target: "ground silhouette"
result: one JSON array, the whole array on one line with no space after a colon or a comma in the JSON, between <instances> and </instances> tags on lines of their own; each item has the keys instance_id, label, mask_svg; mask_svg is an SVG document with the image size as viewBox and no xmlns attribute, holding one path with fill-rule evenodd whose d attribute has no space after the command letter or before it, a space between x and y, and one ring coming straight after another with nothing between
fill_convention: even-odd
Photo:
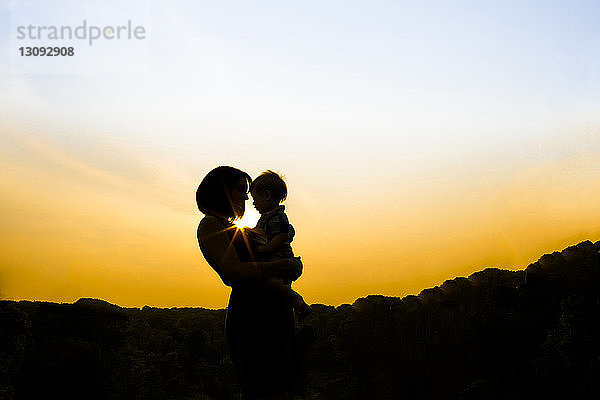
<instances>
[{"instance_id":1,"label":"ground silhouette","mask_svg":"<svg viewBox=\"0 0 600 400\"><path fill-rule=\"evenodd\" d=\"M313 313L298 330L299 362L303 370L298 379L298 394L313 399L600 399L600 244L587 241L558 252L545 255L521 272L489 268L465 278L457 278L403 299L383 296L369 296L338 307L313 304ZM229 359L223 333L225 311L196 308L122 308L97 299L82 299L72 304L0 301L0 399L239 399L234 368Z\"/></svg>"}]
</instances>

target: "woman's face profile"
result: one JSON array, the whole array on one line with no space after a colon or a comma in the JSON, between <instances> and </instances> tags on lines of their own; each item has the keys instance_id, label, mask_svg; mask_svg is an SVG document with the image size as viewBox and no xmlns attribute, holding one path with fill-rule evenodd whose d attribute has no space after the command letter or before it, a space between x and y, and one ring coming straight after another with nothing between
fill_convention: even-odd
<instances>
[{"instance_id":1,"label":"woman's face profile","mask_svg":"<svg viewBox=\"0 0 600 400\"><path fill-rule=\"evenodd\" d=\"M231 193L232 208L234 209L236 217L242 217L245 211L245 202L248 198L248 185L246 179L240 178L239 184L235 186Z\"/></svg>"}]
</instances>

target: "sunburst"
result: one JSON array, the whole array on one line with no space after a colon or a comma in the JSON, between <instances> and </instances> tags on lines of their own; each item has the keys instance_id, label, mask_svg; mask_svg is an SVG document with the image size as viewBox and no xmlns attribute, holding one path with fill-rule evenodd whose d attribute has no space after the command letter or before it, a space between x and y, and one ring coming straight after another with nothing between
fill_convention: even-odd
<instances>
[{"instance_id":1,"label":"sunburst","mask_svg":"<svg viewBox=\"0 0 600 400\"><path fill-rule=\"evenodd\" d=\"M242 218L235 221L234 220L234 224L239 228L252 227L256 226L256 224L260 218L260 214L252 207L246 207L246 210Z\"/></svg>"}]
</instances>

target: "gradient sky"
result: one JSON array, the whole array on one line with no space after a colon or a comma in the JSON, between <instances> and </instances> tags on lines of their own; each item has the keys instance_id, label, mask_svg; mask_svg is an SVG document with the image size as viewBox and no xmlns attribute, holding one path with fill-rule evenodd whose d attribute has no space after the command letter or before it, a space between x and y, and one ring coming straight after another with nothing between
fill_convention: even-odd
<instances>
[{"instance_id":1,"label":"gradient sky","mask_svg":"<svg viewBox=\"0 0 600 400\"><path fill-rule=\"evenodd\" d=\"M194 233L201 214L195 209L194 192L202 177L216 165L234 165L255 176L267 168L284 174L290 194L285 206L297 233L292 247L305 261L305 274L295 285L310 303L341 304L369 294L404 296L490 266L520 270L543 254L586 240L600 240L600 3L592 1L419 1L206 2L202 1L2 1L0 8L0 216L0 298L72 302L81 297L97 297L124 306L182 306L225 307L229 291L201 257ZM100 25L131 21L146 26L147 38L137 43L76 44L80 57L53 61L18 57L14 29L19 23L76 24L83 20Z\"/></svg>"}]
</instances>

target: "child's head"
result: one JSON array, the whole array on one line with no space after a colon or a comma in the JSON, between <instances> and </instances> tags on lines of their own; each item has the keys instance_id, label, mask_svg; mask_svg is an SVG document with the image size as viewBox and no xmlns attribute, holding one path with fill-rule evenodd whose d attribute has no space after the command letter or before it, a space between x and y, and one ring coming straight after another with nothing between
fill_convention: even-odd
<instances>
[{"instance_id":1,"label":"child's head","mask_svg":"<svg viewBox=\"0 0 600 400\"><path fill-rule=\"evenodd\" d=\"M273 209L286 199L287 195L287 186L281 177L273 171L267 170L259 175L250 185L250 190L255 208L261 213L269 211Z\"/></svg>"}]
</instances>

